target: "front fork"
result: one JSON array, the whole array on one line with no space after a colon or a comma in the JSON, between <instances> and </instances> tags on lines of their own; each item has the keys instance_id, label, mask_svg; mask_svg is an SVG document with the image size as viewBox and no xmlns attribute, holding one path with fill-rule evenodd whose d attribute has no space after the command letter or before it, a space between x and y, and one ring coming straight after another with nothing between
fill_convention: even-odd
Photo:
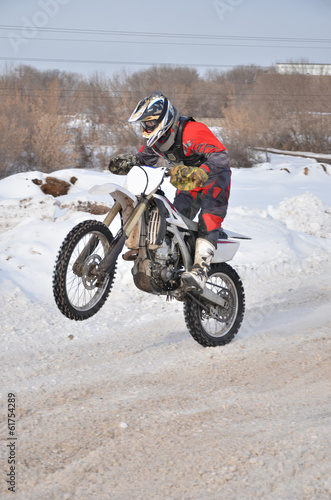
<instances>
[{"instance_id":1,"label":"front fork","mask_svg":"<svg viewBox=\"0 0 331 500\"><path fill-rule=\"evenodd\" d=\"M107 227L109 227L111 223L112 223L116 216L120 211L122 207L119 201L115 201L114 205L113 206L108 213L103 222Z\"/></svg>"},{"instance_id":2,"label":"front fork","mask_svg":"<svg viewBox=\"0 0 331 500\"><path fill-rule=\"evenodd\" d=\"M76 260L73 265L73 271L75 275L81 277L83 273L83 269L85 261L94 251L97 247L99 240L97 236L92 236L81 252ZM111 208L103 222L107 227L112 223L116 216L121 210L121 205L117 200L112 208Z\"/></svg>"},{"instance_id":3,"label":"front fork","mask_svg":"<svg viewBox=\"0 0 331 500\"><path fill-rule=\"evenodd\" d=\"M110 248L106 255L98 267L97 273L99 280L109 273L115 264L118 257L123 248L125 242L145 211L150 201L154 194L154 192L147 196L143 196L126 221L124 222L123 226L114 238ZM120 203L117 200L114 205L104 220L105 225L109 226L116 216L120 211L122 207Z\"/></svg>"}]
</instances>

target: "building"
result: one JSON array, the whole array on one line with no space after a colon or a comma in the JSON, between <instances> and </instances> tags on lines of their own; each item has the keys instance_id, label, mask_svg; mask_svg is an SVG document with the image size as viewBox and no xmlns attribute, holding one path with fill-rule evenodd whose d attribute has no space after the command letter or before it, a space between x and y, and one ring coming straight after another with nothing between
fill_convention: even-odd
<instances>
[{"instance_id":1,"label":"building","mask_svg":"<svg viewBox=\"0 0 331 500\"><path fill-rule=\"evenodd\" d=\"M331 64L309 63L276 63L276 72L280 74L298 74L318 76L331 76Z\"/></svg>"}]
</instances>

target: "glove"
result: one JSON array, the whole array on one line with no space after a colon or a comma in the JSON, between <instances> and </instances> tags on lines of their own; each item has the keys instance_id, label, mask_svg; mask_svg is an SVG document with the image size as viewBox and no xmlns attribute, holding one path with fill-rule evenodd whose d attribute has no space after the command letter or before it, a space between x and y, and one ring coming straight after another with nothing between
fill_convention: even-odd
<instances>
[{"instance_id":1,"label":"glove","mask_svg":"<svg viewBox=\"0 0 331 500\"><path fill-rule=\"evenodd\" d=\"M109 163L109 167L108 167L111 172L118 175L127 175L130 170L134 165L138 165L139 163L135 155L127 154L121 154L111 158L111 159Z\"/></svg>"},{"instance_id":2,"label":"glove","mask_svg":"<svg viewBox=\"0 0 331 500\"><path fill-rule=\"evenodd\" d=\"M208 175L205 170L198 167L190 167L182 165L178 165L173 167L170 171L170 183L178 189L184 191L189 191L202 186L208 179Z\"/></svg>"}]
</instances>

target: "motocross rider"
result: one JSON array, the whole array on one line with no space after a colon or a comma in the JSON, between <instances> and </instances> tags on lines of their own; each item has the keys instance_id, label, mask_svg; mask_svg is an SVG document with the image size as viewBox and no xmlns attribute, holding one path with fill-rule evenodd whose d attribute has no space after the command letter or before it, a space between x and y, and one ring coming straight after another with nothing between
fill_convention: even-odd
<instances>
[{"instance_id":1,"label":"motocross rider","mask_svg":"<svg viewBox=\"0 0 331 500\"><path fill-rule=\"evenodd\" d=\"M128 122L140 122L144 141L142 146L135 155L123 154L115 156L110 160L109 168L112 173L125 175L135 165L144 165L155 166L161 157L165 159L173 166L169 172L171 183L177 188L174 205L181 214L193 220L200 210L198 222L198 237L196 242L194 263L192 269L182 274L182 282L186 290L193 290L202 291L205 285L210 264L216 247L221 225L226 215L230 190L231 170L230 172L228 153L226 149L206 125L195 121L192 117L181 116L179 112L162 92L154 92L139 102L129 118Z\"/></svg>"}]
</instances>

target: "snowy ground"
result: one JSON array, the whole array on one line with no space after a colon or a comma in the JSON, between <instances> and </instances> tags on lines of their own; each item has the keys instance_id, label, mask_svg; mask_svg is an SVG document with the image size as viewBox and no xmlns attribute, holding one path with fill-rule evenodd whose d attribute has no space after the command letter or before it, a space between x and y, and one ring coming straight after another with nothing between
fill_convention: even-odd
<instances>
[{"instance_id":1,"label":"snowy ground","mask_svg":"<svg viewBox=\"0 0 331 500\"><path fill-rule=\"evenodd\" d=\"M104 308L94 317L84 323L74 323L62 316L54 304L51 287L53 265L62 240L74 224L94 216L77 211L78 202L92 199L87 190L95 184L123 179L108 173L75 170L59 171L54 174L67 181L74 175L79 179L67 196L55 199L44 195L32 179L45 177L39 173L18 174L0 181L0 274L1 438L0 499L9 497L7 475L10 471L7 418L7 394L16 394L15 499L216 499L325 500L331 497L330 430L331 217L331 167L306 159L270 154L271 162L233 172L230 207L224 228L252 236L252 241L244 241L232 263L244 281L247 305L244 323L235 340L225 347L204 349L191 338L184 323L181 304L146 294L134 288L130 275L131 264L121 260L114 288ZM174 190L167 184L165 189L171 198Z\"/></svg>"}]
</instances>

